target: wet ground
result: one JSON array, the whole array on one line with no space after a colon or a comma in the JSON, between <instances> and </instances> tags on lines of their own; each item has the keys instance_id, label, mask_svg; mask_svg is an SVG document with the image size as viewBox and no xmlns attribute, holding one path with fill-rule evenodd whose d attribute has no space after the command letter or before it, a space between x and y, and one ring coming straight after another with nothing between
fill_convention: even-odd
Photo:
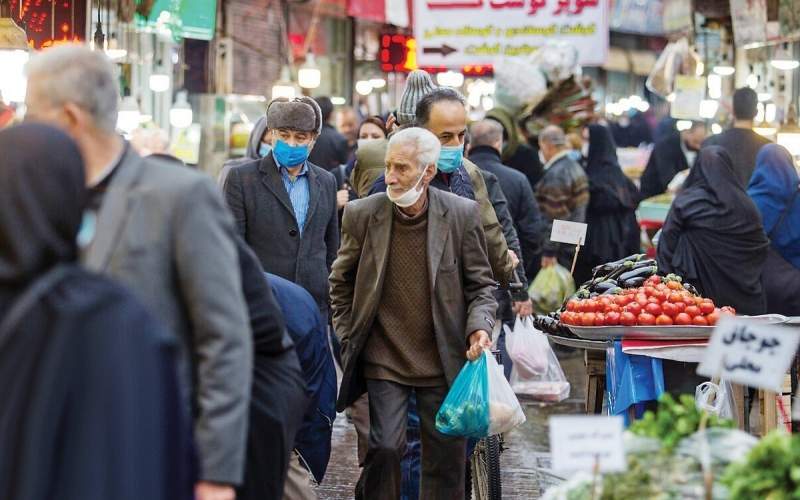
<instances>
[{"instance_id":1,"label":"wet ground","mask_svg":"<svg viewBox=\"0 0 800 500\"><path fill-rule=\"evenodd\" d=\"M548 441L548 419L550 415L582 413L584 408L585 390L585 371L583 363L583 351L577 351L573 353L559 356L565 373L571 384L571 393L569 399L557 404L546 404L526 401L522 401L528 422L506 435L506 449L501 458L503 498L511 500L534 499L540 496L543 489L552 483L552 479L539 470L549 468ZM333 451L325 480L318 490L320 500L339 500L352 499L354 486L358 478L359 471L356 454L356 435L354 429L347 421L344 415L340 415L335 424L333 438Z\"/></svg>"}]
</instances>

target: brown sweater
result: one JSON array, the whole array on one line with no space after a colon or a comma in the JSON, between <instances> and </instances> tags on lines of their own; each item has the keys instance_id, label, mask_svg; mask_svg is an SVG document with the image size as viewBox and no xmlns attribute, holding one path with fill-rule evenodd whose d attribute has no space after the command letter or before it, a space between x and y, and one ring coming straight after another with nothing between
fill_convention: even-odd
<instances>
[{"instance_id":1,"label":"brown sweater","mask_svg":"<svg viewBox=\"0 0 800 500\"><path fill-rule=\"evenodd\" d=\"M432 316L430 284L427 250L427 210L413 219L403 216L395 206L391 242L381 298L373 328L366 343L363 354L364 374L366 378L386 380L406 385L419 387L446 385L443 369L436 341Z\"/></svg>"}]
</instances>

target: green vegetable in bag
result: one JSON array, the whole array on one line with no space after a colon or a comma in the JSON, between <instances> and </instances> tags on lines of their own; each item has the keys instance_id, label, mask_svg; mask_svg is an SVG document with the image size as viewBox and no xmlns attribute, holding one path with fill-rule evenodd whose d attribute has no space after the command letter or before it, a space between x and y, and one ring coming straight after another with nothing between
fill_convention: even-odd
<instances>
[{"instance_id":1,"label":"green vegetable in bag","mask_svg":"<svg viewBox=\"0 0 800 500\"><path fill-rule=\"evenodd\" d=\"M544 314L558 310L567 298L575 292L575 284L569 270L560 265L556 264L542 269L537 275L533 282L530 286L528 292L533 302L534 311L540 314Z\"/></svg>"}]
</instances>

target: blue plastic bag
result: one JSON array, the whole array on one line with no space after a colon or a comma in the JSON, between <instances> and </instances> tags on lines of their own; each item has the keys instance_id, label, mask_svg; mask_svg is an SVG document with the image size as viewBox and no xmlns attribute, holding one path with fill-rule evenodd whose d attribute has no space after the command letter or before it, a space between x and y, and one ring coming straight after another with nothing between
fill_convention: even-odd
<instances>
[{"instance_id":1,"label":"blue plastic bag","mask_svg":"<svg viewBox=\"0 0 800 500\"><path fill-rule=\"evenodd\" d=\"M489 399L489 381L487 363L487 355L485 351L477 360L467 362L458 375L450 389L436 416L436 429L444 435L469 437L478 439L488 436L490 422Z\"/></svg>"}]
</instances>

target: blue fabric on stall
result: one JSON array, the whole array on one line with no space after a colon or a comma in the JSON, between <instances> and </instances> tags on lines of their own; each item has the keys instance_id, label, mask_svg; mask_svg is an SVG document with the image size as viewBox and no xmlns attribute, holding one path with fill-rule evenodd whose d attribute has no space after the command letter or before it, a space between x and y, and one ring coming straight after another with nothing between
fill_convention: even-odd
<instances>
[{"instance_id":1,"label":"blue fabric on stall","mask_svg":"<svg viewBox=\"0 0 800 500\"><path fill-rule=\"evenodd\" d=\"M626 426L630 424L628 411L631 406L635 406L636 419L641 417L644 412L644 403L657 400L664 391L664 379L661 359L644 356L628 355L623 352L621 341L615 341L613 347L607 348L606 371L606 382L608 394L608 403L609 413L613 415L622 415L625 420Z\"/></svg>"}]
</instances>

